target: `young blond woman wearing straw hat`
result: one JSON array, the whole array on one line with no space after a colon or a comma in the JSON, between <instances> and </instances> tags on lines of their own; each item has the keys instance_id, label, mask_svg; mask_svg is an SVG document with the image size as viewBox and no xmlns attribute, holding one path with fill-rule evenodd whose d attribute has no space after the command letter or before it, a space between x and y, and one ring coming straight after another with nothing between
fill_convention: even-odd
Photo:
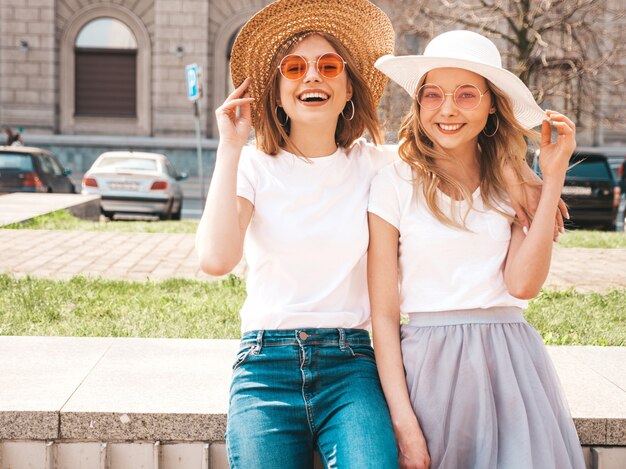
<instances>
[{"instance_id":1,"label":"young blond woman wearing straw hat","mask_svg":"<svg viewBox=\"0 0 626 469\"><path fill-rule=\"evenodd\" d=\"M400 160L384 168L373 181L369 201L370 222L369 283L375 346L380 376L398 440L401 468L479 468L484 469L585 468L580 445L554 370L539 334L523 319L522 310L539 291L550 269L554 217L570 156L575 147L575 126L564 114L541 110L524 84L516 76L502 68L500 54L491 40L470 31L451 31L432 39L422 56L380 57L375 66L407 90L414 103L400 130ZM541 124L540 165L545 182L532 225L528 231L512 221L514 213L505 194L502 169L505 165L520 170L525 165L526 139L537 135L530 130ZM408 314L410 321L400 330L400 314Z\"/></svg>"},{"instance_id":2,"label":"young blond woman wearing straw hat","mask_svg":"<svg viewBox=\"0 0 626 469\"><path fill-rule=\"evenodd\" d=\"M366 282L367 202L370 180L383 165L391 161L391 152L359 140L365 131L380 143L376 109L387 79L372 66L379 56L393 52L394 32L387 16L367 0L278 0L260 11L244 26L233 45L231 71L236 90L216 112L220 135L215 169L196 243L204 271L216 275L228 273L241 259L245 241L248 295L241 312L243 338L234 367L226 436L230 468L296 469L313 467L313 451L317 449L327 468L397 468L397 451L389 415L380 384L369 337L369 308ZM252 123L256 134L256 148L245 145Z\"/></svg>"}]
</instances>

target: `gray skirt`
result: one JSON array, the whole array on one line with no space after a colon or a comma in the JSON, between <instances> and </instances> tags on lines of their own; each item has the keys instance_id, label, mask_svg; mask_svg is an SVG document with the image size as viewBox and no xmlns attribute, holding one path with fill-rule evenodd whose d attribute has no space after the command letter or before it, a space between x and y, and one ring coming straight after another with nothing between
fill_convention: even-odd
<instances>
[{"instance_id":1,"label":"gray skirt","mask_svg":"<svg viewBox=\"0 0 626 469\"><path fill-rule=\"evenodd\" d=\"M498 308L410 314L410 323L401 327L401 345L407 382L412 404L426 439L431 460L431 469L495 468L504 469L554 468L563 469L585 467L580 443L554 368L540 335L524 318L518 307L498 307Z\"/></svg>"}]
</instances>

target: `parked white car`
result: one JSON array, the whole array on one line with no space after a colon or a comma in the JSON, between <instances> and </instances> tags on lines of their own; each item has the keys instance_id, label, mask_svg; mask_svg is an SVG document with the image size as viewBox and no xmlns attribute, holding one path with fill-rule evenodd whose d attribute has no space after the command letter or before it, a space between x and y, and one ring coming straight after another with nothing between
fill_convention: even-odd
<instances>
[{"instance_id":1,"label":"parked white car","mask_svg":"<svg viewBox=\"0 0 626 469\"><path fill-rule=\"evenodd\" d=\"M110 218L119 213L128 214L155 215L162 219L180 220L183 202L183 192L179 181L186 179L188 174L177 172L166 156L161 154L129 151L113 151L101 154L85 174L82 181L82 194L101 195L102 214Z\"/></svg>"}]
</instances>

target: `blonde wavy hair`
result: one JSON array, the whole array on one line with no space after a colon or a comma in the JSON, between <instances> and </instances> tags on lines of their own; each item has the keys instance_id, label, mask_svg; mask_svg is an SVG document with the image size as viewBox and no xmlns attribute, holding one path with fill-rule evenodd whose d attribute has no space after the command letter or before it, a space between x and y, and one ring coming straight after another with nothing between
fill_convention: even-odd
<instances>
[{"instance_id":1,"label":"blonde wavy hair","mask_svg":"<svg viewBox=\"0 0 626 469\"><path fill-rule=\"evenodd\" d=\"M413 182L415 192L421 186L428 207L433 215L441 222L447 225L466 230L466 218L473 205L472 195L468 188L459 183L444 169L437 165L437 161L454 159L446 152L436 150L421 124L419 117L419 104L415 95L411 109L402 122L399 132L399 157L413 169ZM494 210L510 219L513 218L498 206L498 202L507 200L503 173L505 167L512 169L520 184L524 183L522 168L527 165L526 155L528 148L527 140L534 142L539 142L539 133L522 127L515 117L510 100L504 93L490 82L486 80L499 121L498 129L493 137L487 137L482 131L478 136L480 175L480 194L486 208ZM437 188L446 187L452 200L464 200L468 205L468 211L458 219L447 216L438 205ZM524 200L520 202L523 209L528 209L528 201ZM417 91L427 78L423 77L416 89ZM488 124L493 120L489 117Z\"/></svg>"},{"instance_id":2,"label":"blonde wavy hair","mask_svg":"<svg viewBox=\"0 0 626 469\"><path fill-rule=\"evenodd\" d=\"M335 133L335 141L339 147L348 148L367 131L375 144L382 144L383 140L380 122L377 115L375 103L365 77L355 65L356 61L353 56L345 46L333 36L323 32L314 31L300 33L286 41L277 52L271 64L271 72L261 97L262 109L259 121L256 127L256 142L257 148L270 155L276 155L281 148L295 147L289 138L290 124L282 125L276 113L277 108L276 104L279 94L279 75L278 66L281 60L301 41L311 36L320 36L328 41L335 50L347 63L345 70L348 75L348 80L352 85L352 100L355 111L353 119L347 120L340 114ZM352 109L348 108L345 113L349 115Z\"/></svg>"}]
</instances>

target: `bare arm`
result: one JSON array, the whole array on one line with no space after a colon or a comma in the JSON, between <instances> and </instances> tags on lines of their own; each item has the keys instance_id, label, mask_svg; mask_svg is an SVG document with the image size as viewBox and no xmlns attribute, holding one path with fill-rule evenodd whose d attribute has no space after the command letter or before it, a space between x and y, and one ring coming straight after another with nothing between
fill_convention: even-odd
<instances>
[{"instance_id":1,"label":"bare arm","mask_svg":"<svg viewBox=\"0 0 626 469\"><path fill-rule=\"evenodd\" d=\"M196 250L199 257L201 269L211 275L223 275L231 271L241 259L245 234L253 212L253 206L251 202L236 195L237 171L242 149L246 142L251 127L250 104L253 99L248 97L246 90L249 84L249 78L229 96L221 107L215 111L220 135L220 141L216 156L216 163L203 214L196 235ZM236 110L241 107L241 114L237 117Z\"/></svg>"},{"instance_id":2,"label":"bare arm","mask_svg":"<svg viewBox=\"0 0 626 469\"><path fill-rule=\"evenodd\" d=\"M551 111L547 113L558 133L556 141L551 144L551 127L546 121L542 125L542 137L540 163L544 181L538 206L527 236L522 233L522 227L514 225L512 236L504 272L506 285L510 293L515 297L528 299L537 295L548 274L551 259L554 224L554 212L558 205L570 157L575 147L575 126L565 115Z\"/></svg>"},{"instance_id":3,"label":"bare arm","mask_svg":"<svg viewBox=\"0 0 626 469\"><path fill-rule=\"evenodd\" d=\"M520 226L529 228L538 207L541 196L543 181L527 164L522 167L521 181L518 177L513 169L509 166L505 166L503 172L507 192L510 198L512 206L516 213ZM562 199L559 199L558 208L555 213L554 230L554 241L557 241L559 234L564 232L564 218L569 219L569 215L567 207ZM527 210L523 209L525 201L528 205Z\"/></svg>"},{"instance_id":4,"label":"bare arm","mask_svg":"<svg viewBox=\"0 0 626 469\"><path fill-rule=\"evenodd\" d=\"M369 212L370 242L368 253L368 279L373 329L373 338L379 375L390 412L399 451L399 464L402 469L420 469L427 468L430 462L425 440L411 404L406 383L400 345L400 317L398 283L398 230L376 215Z\"/></svg>"}]
</instances>

